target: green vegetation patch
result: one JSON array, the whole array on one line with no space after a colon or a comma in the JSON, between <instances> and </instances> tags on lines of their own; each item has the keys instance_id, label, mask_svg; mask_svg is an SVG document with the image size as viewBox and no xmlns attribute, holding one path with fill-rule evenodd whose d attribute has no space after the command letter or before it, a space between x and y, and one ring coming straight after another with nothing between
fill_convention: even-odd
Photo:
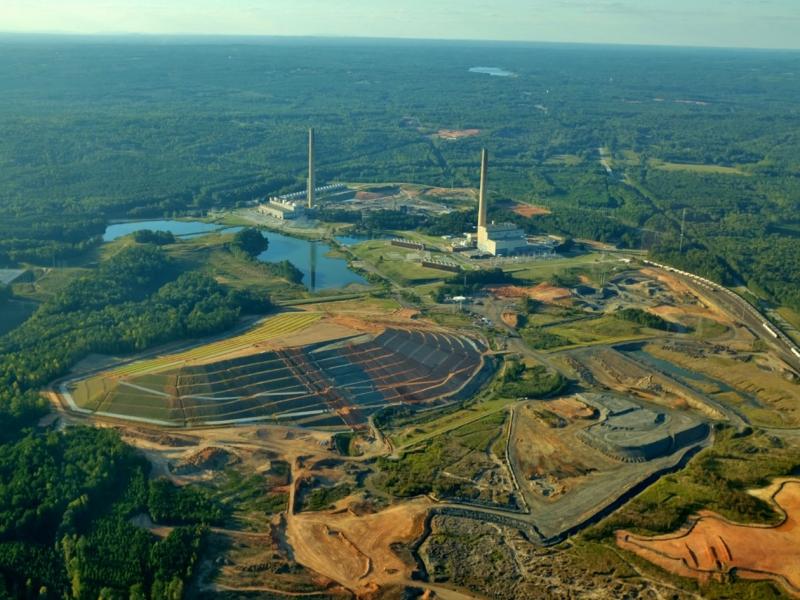
<instances>
[{"instance_id":1,"label":"green vegetation patch","mask_svg":"<svg viewBox=\"0 0 800 600\"><path fill-rule=\"evenodd\" d=\"M607 315L600 318L578 321L556 325L546 329L546 333L570 341L572 345L589 345L599 343L608 343L645 337L641 326L636 323L623 320L612 315Z\"/></svg>"},{"instance_id":2,"label":"green vegetation patch","mask_svg":"<svg viewBox=\"0 0 800 600\"><path fill-rule=\"evenodd\" d=\"M668 321L659 316L644 310L636 308L624 308L616 311L615 316L623 320L628 321L646 327L665 331L670 329L671 325Z\"/></svg>"},{"instance_id":3,"label":"green vegetation patch","mask_svg":"<svg viewBox=\"0 0 800 600\"><path fill-rule=\"evenodd\" d=\"M728 427L717 431L714 446L699 453L682 471L666 476L621 508L616 513L585 533L587 539L610 539L618 529L624 529L647 535L673 532L684 524L688 517L700 510L712 510L733 521L744 523L776 524L781 518L770 505L748 493L749 489L764 487L775 478L795 473L800 467L800 445L794 441L783 440L767 433L748 430L740 435Z\"/></svg>"},{"instance_id":4,"label":"green vegetation patch","mask_svg":"<svg viewBox=\"0 0 800 600\"><path fill-rule=\"evenodd\" d=\"M710 164L680 163L663 161L658 159L649 159L649 166L664 171L682 171L701 174L716 174L746 176L750 174L742 170L738 167Z\"/></svg>"},{"instance_id":5,"label":"green vegetation patch","mask_svg":"<svg viewBox=\"0 0 800 600\"><path fill-rule=\"evenodd\" d=\"M506 430L507 412L501 411L432 438L404 454L398 459L380 458L376 465L379 472L373 476L372 484L377 488L398 497L409 497L422 494L433 494L438 497L469 501L484 504L517 507L517 501L510 487L478 485L478 479L489 471L499 468L498 463L505 455L504 435Z\"/></svg>"},{"instance_id":6,"label":"green vegetation patch","mask_svg":"<svg viewBox=\"0 0 800 600\"><path fill-rule=\"evenodd\" d=\"M309 494L304 497L302 510L306 511L318 511L327 509L332 507L335 503L351 494L352 488L347 484L341 484L331 487L319 487L312 490Z\"/></svg>"},{"instance_id":7,"label":"green vegetation patch","mask_svg":"<svg viewBox=\"0 0 800 600\"><path fill-rule=\"evenodd\" d=\"M567 387L568 382L560 373L551 370L542 365L536 365L529 367L518 361L510 361L506 366L502 378L503 382L500 393L507 397L533 399L544 398L561 393Z\"/></svg>"}]
</instances>

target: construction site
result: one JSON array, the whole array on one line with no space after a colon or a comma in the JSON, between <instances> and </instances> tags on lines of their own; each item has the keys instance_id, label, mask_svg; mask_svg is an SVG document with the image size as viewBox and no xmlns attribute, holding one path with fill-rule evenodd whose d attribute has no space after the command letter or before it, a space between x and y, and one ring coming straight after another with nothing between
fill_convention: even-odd
<instances>
[{"instance_id":1,"label":"construction site","mask_svg":"<svg viewBox=\"0 0 800 600\"><path fill-rule=\"evenodd\" d=\"M184 352L131 362L125 366L61 385L61 392L69 406L83 413L169 426L225 425L258 421L277 422L317 428L362 427L373 412L394 404L428 405L467 398L491 376L494 363L485 357L487 347L480 339L439 330L381 325L351 321L348 328L313 312L299 312L269 318L244 335Z\"/></svg>"},{"instance_id":2,"label":"construction site","mask_svg":"<svg viewBox=\"0 0 800 600\"><path fill-rule=\"evenodd\" d=\"M331 598L591 598L599 585L627 598L697 598L695 585L756 579L778 593L800 594L794 571L780 567L751 540L777 545L795 560L797 483L785 478L767 489L759 478L790 474L800 453L799 372L782 337L709 281L604 248L555 256L556 239L531 240L518 226L488 221L488 152L482 152L480 189L458 191L403 184L364 186L316 185L314 131L310 131L307 191L274 197L243 214L299 228L325 205L361 211L397 204L436 215L477 204L476 232L444 239L408 230L338 248L358 270L384 286L357 293L305 298L266 317L243 322L235 333L163 347L142 355L122 357L92 356L55 384L49 395L63 420L115 428L152 463L152 476L202 488L232 510L224 526L213 527L193 593ZM461 274L492 267L499 283L460 285ZM142 525L163 538L170 530L143 518ZM694 513L693 507L715 502L721 512ZM547 211L516 207L517 214L530 219ZM738 478L725 484L715 469ZM670 509L682 518L676 522L660 512Z\"/></svg>"}]
</instances>

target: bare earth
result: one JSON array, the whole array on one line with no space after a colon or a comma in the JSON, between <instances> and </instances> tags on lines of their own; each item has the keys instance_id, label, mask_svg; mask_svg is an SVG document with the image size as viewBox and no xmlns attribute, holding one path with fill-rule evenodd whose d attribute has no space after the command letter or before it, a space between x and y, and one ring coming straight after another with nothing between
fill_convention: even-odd
<instances>
[{"instance_id":1,"label":"bare earth","mask_svg":"<svg viewBox=\"0 0 800 600\"><path fill-rule=\"evenodd\" d=\"M451 130L453 129L440 129L435 135L441 139L451 140L455 140L464 138L478 136L481 132L481 130L477 129Z\"/></svg>"},{"instance_id":2,"label":"bare earth","mask_svg":"<svg viewBox=\"0 0 800 600\"><path fill-rule=\"evenodd\" d=\"M528 218L532 217L551 214L551 212L548 208L544 207L518 203L512 210L515 213L521 216Z\"/></svg>"},{"instance_id":3,"label":"bare earth","mask_svg":"<svg viewBox=\"0 0 800 600\"><path fill-rule=\"evenodd\" d=\"M790 594L800 598L800 528L797 523L800 510L800 480L786 480L769 487L769 498L785 515L784 522L774 527L733 523L714 513L706 511L700 513L688 527L673 534L647 538L635 535L623 530L617 532L617 544L676 574L701 580L722 579L731 572L742 578L759 580L772 579L782 584Z\"/></svg>"},{"instance_id":4,"label":"bare earth","mask_svg":"<svg viewBox=\"0 0 800 600\"><path fill-rule=\"evenodd\" d=\"M558 301L566 299L570 297L571 293L569 289L553 286L544 282L532 287L510 286L491 286L487 288L497 297L502 298L518 298L529 297L547 303L558 303Z\"/></svg>"},{"instance_id":5,"label":"bare earth","mask_svg":"<svg viewBox=\"0 0 800 600\"><path fill-rule=\"evenodd\" d=\"M389 508L377 513L358 516L347 509L332 511L297 513L289 516L287 526L287 539L292 546L297 562L339 583L361 595L373 595L380 598L380 590L396 585L403 585L410 577L413 566L403 562L391 548L394 543L410 543L422 534L425 515L431 503L426 499L416 499Z\"/></svg>"}]
</instances>

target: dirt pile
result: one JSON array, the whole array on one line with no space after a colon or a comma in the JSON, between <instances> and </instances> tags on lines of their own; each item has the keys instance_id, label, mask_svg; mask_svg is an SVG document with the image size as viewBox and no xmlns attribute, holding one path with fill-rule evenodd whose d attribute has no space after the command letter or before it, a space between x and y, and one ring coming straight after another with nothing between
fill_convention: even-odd
<instances>
[{"instance_id":1,"label":"dirt pile","mask_svg":"<svg viewBox=\"0 0 800 600\"><path fill-rule=\"evenodd\" d=\"M216 447L207 447L187 457L173 468L173 472L178 475L186 475L205 470L212 471L218 471L239 463L242 460L235 454L222 448Z\"/></svg>"},{"instance_id":2,"label":"dirt pile","mask_svg":"<svg viewBox=\"0 0 800 600\"><path fill-rule=\"evenodd\" d=\"M487 288L496 298L522 298L529 297L543 302L552 303L565 300L572 296L569 289L554 286L548 283L542 283L532 287L512 286L513 285L502 286L488 286Z\"/></svg>"},{"instance_id":3,"label":"dirt pile","mask_svg":"<svg viewBox=\"0 0 800 600\"><path fill-rule=\"evenodd\" d=\"M518 313L513 311L504 311L501 316L504 323L510 327L517 328L519 325L520 318Z\"/></svg>"},{"instance_id":4,"label":"dirt pile","mask_svg":"<svg viewBox=\"0 0 800 600\"><path fill-rule=\"evenodd\" d=\"M345 586L359 595L380 597L380 590L401 584L409 579L415 566L399 556L394 550L397 546L410 543L422 534L424 518L430 503L427 499L419 499L393 506L381 512L357 515L347 509L330 511L300 513L289 516L286 533L297 562Z\"/></svg>"}]
</instances>

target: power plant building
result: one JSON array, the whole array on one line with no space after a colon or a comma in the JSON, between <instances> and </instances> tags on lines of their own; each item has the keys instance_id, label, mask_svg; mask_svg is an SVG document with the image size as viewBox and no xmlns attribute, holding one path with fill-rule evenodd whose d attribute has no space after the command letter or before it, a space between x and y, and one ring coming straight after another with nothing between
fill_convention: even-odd
<instances>
[{"instance_id":1,"label":"power plant building","mask_svg":"<svg viewBox=\"0 0 800 600\"><path fill-rule=\"evenodd\" d=\"M488 153L484 148L481 155L481 171L478 212L477 241L477 246L480 251L495 256L504 256L529 251L528 243L525 232L512 223L487 224L487 215L488 207L486 198L488 174Z\"/></svg>"},{"instance_id":2,"label":"power plant building","mask_svg":"<svg viewBox=\"0 0 800 600\"><path fill-rule=\"evenodd\" d=\"M339 192L348 188L342 184L334 184L316 187L315 163L315 136L314 129L310 128L308 132L308 173L306 190L269 198L268 201L258 206L258 212L280 220L288 220L297 218L305 214L306 210L314 208L316 195L320 193L326 193Z\"/></svg>"}]
</instances>

